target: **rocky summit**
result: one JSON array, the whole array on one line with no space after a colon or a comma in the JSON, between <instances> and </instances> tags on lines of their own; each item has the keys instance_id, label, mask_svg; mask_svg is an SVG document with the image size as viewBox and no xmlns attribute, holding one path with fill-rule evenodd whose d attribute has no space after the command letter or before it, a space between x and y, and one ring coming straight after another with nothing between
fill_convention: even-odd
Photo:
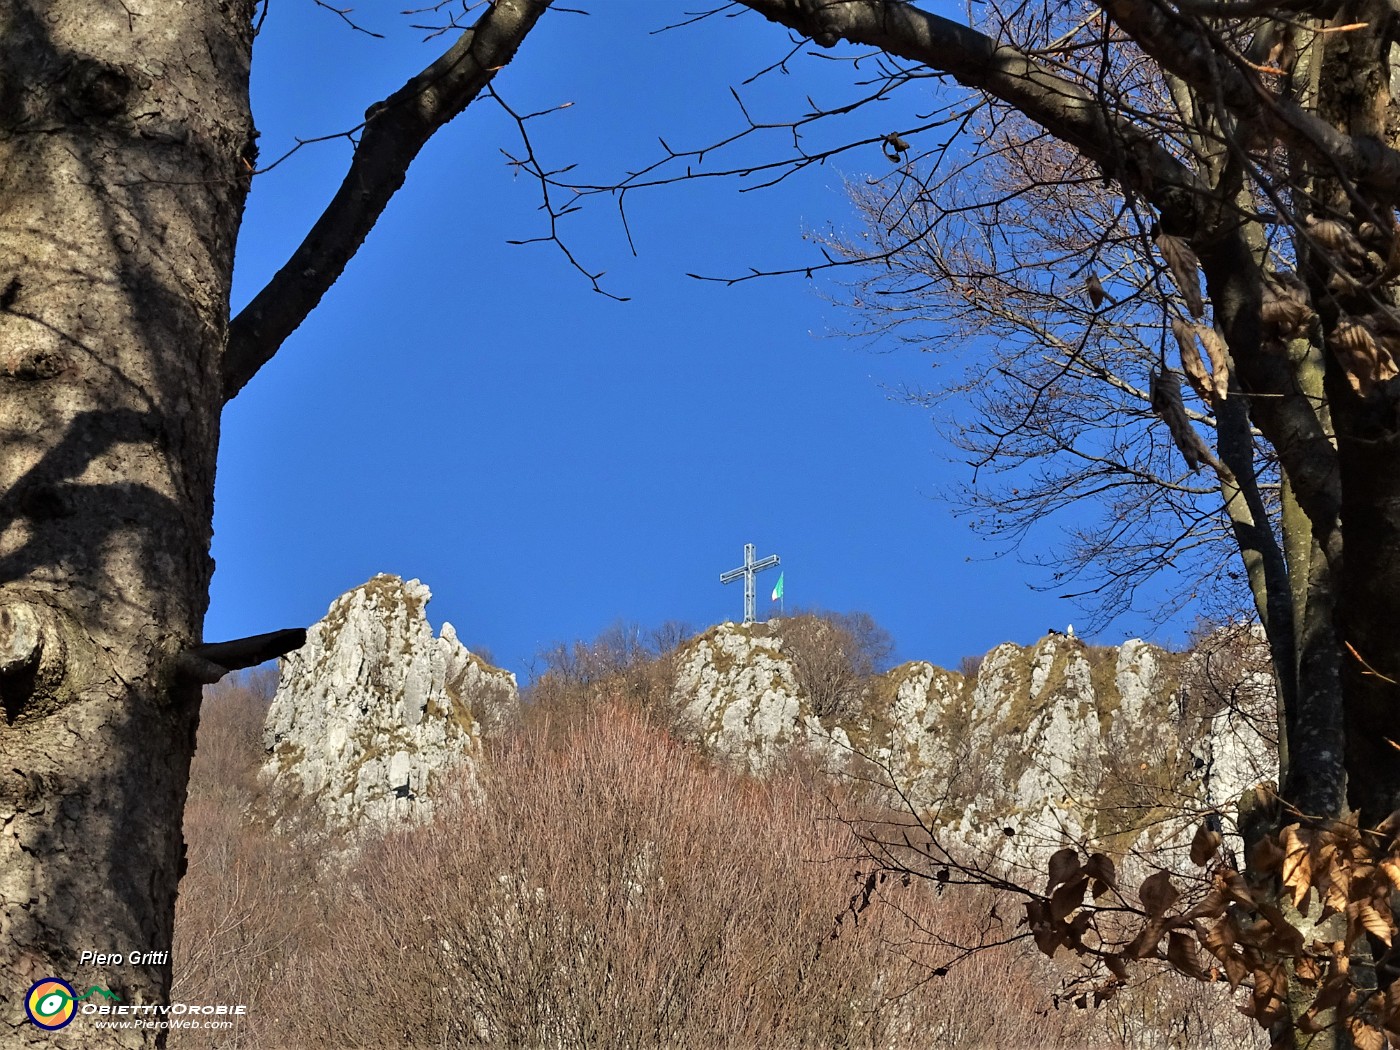
<instances>
[{"instance_id":1,"label":"rocky summit","mask_svg":"<svg viewBox=\"0 0 1400 1050\"><path fill-rule=\"evenodd\" d=\"M1145 853L1171 864L1202 820L1218 814L1227 833L1240 795L1277 776L1272 685L1257 637L1244 627L1219 632L1188 652L1171 652L1135 639L1107 648L1053 633L1028 648L1004 643L963 674L915 660L880 674L851 675L848 659L826 660L841 633L777 621L714 626L667 655L671 730L714 758L758 775L796 761L872 786L884 801L913 813L960 855L1042 869L1049 855L1066 844L1101 849L1121 857ZM453 781L473 789L483 736L514 720L521 708L514 677L467 651L448 623L436 637L424 614L431 593L420 581L382 575L336 599L303 648L286 659L264 731L268 757L263 773L278 814L299 813L307 802L332 829L349 832L428 816L434 797Z\"/></svg>"},{"instance_id":2,"label":"rocky summit","mask_svg":"<svg viewBox=\"0 0 1400 1050\"><path fill-rule=\"evenodd\" d=\"M325 618L310 628L305 646L281 661L278 688L265 723L264 740L268 755L262 774L275 812L284 815L309 805L331 829L350 833L398 819L425 819L435 797L453 781L470 785L483 737L514 719L520 705L515 678L468 651L447 622L436 637L424 613L432 592L419 581L381 574L334 600Z\"/></svg>"},{"instance_id":3,"label":"rocky summit","mask_svg":"<svg viewBox=\"0 0 1400 1050\"><path fill-rule=\"evenodd\" d=\"M780 621L769 624L721 624L687 643L677 656L673 702L681 732L713 756L758 773L790 760L814 762L832 772L854 775L883 787L886 797L913 809L950 844L982 850L986 856L1042 868L1051 851L1077 843L1122 855L1182 848L1205 814L1218 808L1228 816L1241 794L1276 775L1271 679L1246 659L1258 640L1238 629L1188 653L1172 653L1135 639L1116 647L1087 646L1077 639L1052 634L1029 648L1004 643L985 656L975 674L952 673L925 662L908 662L868 681L852 710L823 714L812 703L812 683L803 684Z\"/></svg>"}]
</instances>

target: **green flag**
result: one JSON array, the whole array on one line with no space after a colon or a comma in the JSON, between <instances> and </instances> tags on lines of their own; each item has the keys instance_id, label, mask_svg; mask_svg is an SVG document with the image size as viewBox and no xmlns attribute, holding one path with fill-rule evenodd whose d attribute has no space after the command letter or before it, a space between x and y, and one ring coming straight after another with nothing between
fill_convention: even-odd
<instances>
[{"instance_id":1,"label":"green flag","mask_svg":"<svg viewBox=\"0 0 1400 1050\"><path fill-rule=\"evenodd\" d=\"M783 597L784 591L784 574L780 573L777 583L772 592L770 601L778 601Z\"/></svg>"}]
</instances>

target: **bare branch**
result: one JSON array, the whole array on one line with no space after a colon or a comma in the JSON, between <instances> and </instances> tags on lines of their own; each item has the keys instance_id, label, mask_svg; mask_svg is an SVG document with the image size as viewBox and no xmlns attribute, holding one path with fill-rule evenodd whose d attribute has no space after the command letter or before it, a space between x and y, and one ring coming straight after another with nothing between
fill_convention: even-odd
<instances>
[{"instance_id":1,"label":"bare branch","mask_svg":"<svg viewBox=\"0 0 1400 1050\"><path fill-rule=\"evenodd\" d=\"M548 7L551 0L497 0L448 51L388 98L368 109L363 134L339 191L287 263L231 323L223 367L225 401L231 399L276 352L338 278L407 176L407 168L430 137L467 107L511 59L519 45Z\"/></svg>"},{"instance_id":2,"label":"bare branch","mask_svg":"<svg viewBox=\"0 0 1400 1050\"><path fill-rule=\"evenodd\" d=\"M1091 90L1049 70L1015 47L997 42L971 28L905 4L889 4L874 0L841 0L815 5L793 0L744 0L745 4L770 19L810 36L819 46L832 47L839 40L878 47L903 59L919 62L953 76L959 83L982 90L1008 103L1098 164L1104 173L1155 204L1176 223L1188 225L1206 186L1149 132L1110 111Z\"/></svg>"}]
</instances>

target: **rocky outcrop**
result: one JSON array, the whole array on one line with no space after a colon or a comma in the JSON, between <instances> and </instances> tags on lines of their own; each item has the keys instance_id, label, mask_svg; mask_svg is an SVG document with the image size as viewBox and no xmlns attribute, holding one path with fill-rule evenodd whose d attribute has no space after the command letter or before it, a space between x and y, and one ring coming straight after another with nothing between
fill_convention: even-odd
<instances>
[{"instance_id":1,"label":"rocky outcrop","mask_svg":"<svg viewBox=\"0 0 1400 1050\"><path fill-rule=\"evenodd\" d=\"M708 752L757 773L796 758L884 782L890 798L902 796L949 838L1005 860L1039 865L1064 844L1083 844L1120 853L1174 848L1188 841L1204 810L1229 809L1243 791L1276 775L1276 757L1268 735L1271 701L1268 678L1241 666L1230 667L1228 697L1212 686L1211 652L1171 653L1135 639L1115 648L1086 646L1077 639L1051 635L1028 649L1005 643L987 655L973 678L920 662L905 663L872 681L857 712L836 717L818 717L784 649L780 626L722 624L689 643L678 656L674 704L682 732Z\"/></svg>"},{"instance_id":2,"label":"rocky outcrop","mask_svg":"<svg viewBox=\"0 0 1400 1050\"><path fill-rule=\"evenodd\" d=\"M420 581L380 575L333 601L326 617L309 630L305 647L281 660L279 686L265 723L264 741L269 755L262 772L277 813L284 814L310 808L334 831L354 832L398 819L423 819L431 810L433 798L460 774L469 785L484 735L514 719L519 703L515 678L469 652L446 622L436 638L424 612L431 593Z\"/></svg>"},{"instance_id":3,"label":"rocky outcrop","mask_svg":"<svg viewBox=\"0 0 1400 1050\"><path fill-rule=\"evenodd\" d=\"M798 684L794 664L784 651L782 641L763 624L736 625L728 622L685 645L677 661L673 699L681 732L713 755L757 774L793 757L796 752L814 752L826 758L836 758L841 740L839 727L828 730L813 713Z\"/></svg>"}]
</instances>

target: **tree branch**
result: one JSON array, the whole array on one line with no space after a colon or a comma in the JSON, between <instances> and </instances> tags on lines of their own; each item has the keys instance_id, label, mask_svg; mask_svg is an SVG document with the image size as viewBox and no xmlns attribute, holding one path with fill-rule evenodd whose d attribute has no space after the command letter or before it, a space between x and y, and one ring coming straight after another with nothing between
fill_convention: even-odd
<instances>
[{"instance_id":1,"label":"tree branch","mask_svg":"<svg viewBox=\"0 0 1400 1050\"><path fill-rule=\"evenodd\" d=\"M1172 17L1157 4L1136 0L1102 0L1100 6L1144 51L1162 66L1208 96L1217 96L1231 112L1244 121L1257 122L1273 134L1327 164L1337 166L1357 183L1393 195L1400 182L1400 153L1375 139L1352 137L1290 99L1280 97L1265 87L1256 73L1239 63L1231 64L1221 50L1220 41L1202 31L1192 32L1186 19Z\"/></svg>"},{"instance_id":2,"label":"tree branch","mask_svg":"<svg viewBox=\"0 0 1400 1050\"><path fill-rule=\"evenodd\" d=\"M282 656L305 645L307 631L302 628L291 628L220 643L201 644L179 654L176 658L176 669L182 676L206 684L212 684L231 671L256 666L270 659Z\"/></svg>"},{"instance_id":3,"label":"tree branch","mask_svg":"<svg viewBox=\"0 0 1400 1050\"><path fill-rule=\"evenodd\" d=\"M445 53L391 96L367 110L364 130L348 172L338 192L286 264L231 323L223 365L224 401L230 400L277 351L339 277L395 193L403 185L409 165L432 135L463 111L512 57L552 0L496 0L481 18Z\"/></svg>"},{"instance_id":4,"label":"tree branch","mask_svg":"<svg viewBox=\"0 0 1400 1050\"><path fill-rule=\"evenodd\" d=\"M812 38L819 46L832 47L839 40L872 46L953 76L961 84L981 90L1009 104L1096 163L1107 176L1156 205L1171 227L1197 225L1191 219L1208 188L1152 135L1112 114L1090 90L1048 70L1015 47L998 43L978 31L904 3L879 0L739 0L767 18Z\"/></svg>"}]
</instances>

